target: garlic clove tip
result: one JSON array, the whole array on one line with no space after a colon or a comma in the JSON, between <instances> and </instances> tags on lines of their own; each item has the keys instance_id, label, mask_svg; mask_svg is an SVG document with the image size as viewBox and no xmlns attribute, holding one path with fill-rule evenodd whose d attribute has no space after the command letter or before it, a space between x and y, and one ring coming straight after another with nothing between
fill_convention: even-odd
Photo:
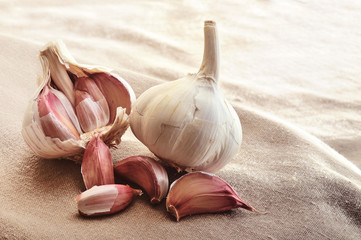
<instances>
[{"instance_id":1,"label":"garlic clove tip","mask_svg":"<svg viewBox=\"0 0 361 240\"><path fill-rule=\"evenodd\" d=\"M168 207L167 205L167 211L176 218L177 222L179 222L180 218L178 211L173 205L169 205Z\"/></svg>"}]
</instances>

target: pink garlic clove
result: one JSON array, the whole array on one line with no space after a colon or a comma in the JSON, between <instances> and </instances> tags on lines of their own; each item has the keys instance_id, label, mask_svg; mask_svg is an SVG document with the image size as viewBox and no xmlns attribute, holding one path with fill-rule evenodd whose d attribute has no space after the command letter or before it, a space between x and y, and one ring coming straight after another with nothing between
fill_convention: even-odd
<instances>
[{"instance_id":1,"label":"pink garlic clove","mask_svg":"<svg viewBox=\"0 0 361 240\"><path fill-rule=\"evenodd\" d=\"M97 86L95 82L91 79L87 77L81 77L76 80L75 87L75 107L80 124L82 128L85 132L89 132L107 125L109 121L110 114L108 104L104 96Z\"/></svg>"},{"instance_id":2,"label":"pink garlic clove","mask_svg":"<svg viewBox=\"0 0 361 240\"><path fill-rule=\"evenodd\" d=\"M109 185L95 186L88 190L82 193L75 198L77 205L78 210L81 215L87 216L106 215L118 212L127 207L132 201L135 196L139 196L142 194L142 190L134 189L126 185L114 184Z\"/></svg>"},{"instance_id":3,"label":"pink garlic clove","mask_svg":"<svg viewBox=\"0 0 361 240\"><path fill-rule=\"evenodd\" d=\"M166 196L168 189L169 184L168 180L168 176L166 171L161 164L152 158L145 156L133 156L122 160L115 165L114 168L115 173L124 179L135 183L141 187L147 194L150 198L151 203L154 204L159 203Z\"/></svg>"},{"instance_id":4,"label":"pink garlic clove","mask_svg":"<svg viewBox=\"0 0 361 240\"><path fill-rule=\"evenodd\" d=\"M126 114L130 114L131 110L136 98L134 93L130 85L126 81L116 74L114 73L111 74L106 72L99 72L90 75L101 91L106 99L109 106L110 114L110 122L113 122L116 116L116 112L118 107L120 106L126 110Z\"/></svg>"},{"instance_id":5,"label":"pink garlic clove","mask_svg":"<svg viewBox=\"0 0 361 240\"><path fill-rule=\"evenodd\" d=\"M87 189L89 189L94 186L97 185L114 184L114 176L113 163L110 151L107 145L100 139L99 134L96 134L91 140L88 144L85 150L81 167L82 174L84 183Z\"/></svg>"},{"instance_id":6,"label":"pink garlic clove","mask_svg":"<svg viewBox=\"0 0 361 240\"><path fill-rule=\"evenodd\" d=\"M41 126L46 136L54 138L58 138L63 141L70 139L80 139L80 136L78 132L68 114L68 111L73 111L72 109L66 109L62 103L56 95L52 92L48 86L45 86L42 91L37 100L39 116L40 120ZM56 93L61 95L61 92ZM69 104L70 108L72 106Z\"/></svg>"},{"instance_id":7,"label":"pink garlic clove","mask_svg":"<svg viewBox=\"0 0 361 240\"><path fill-rule=\"evenodd\" d=\"M205 213L212 213L221 212L240 207L250 211L257 212L254 208L240 198L230 185L220 178L218 176L204 172L192 172L181 177L172 184L167 197L166 204L167 211L176 217L177 221L184 216Z\"/></svg>"}]
</instances>

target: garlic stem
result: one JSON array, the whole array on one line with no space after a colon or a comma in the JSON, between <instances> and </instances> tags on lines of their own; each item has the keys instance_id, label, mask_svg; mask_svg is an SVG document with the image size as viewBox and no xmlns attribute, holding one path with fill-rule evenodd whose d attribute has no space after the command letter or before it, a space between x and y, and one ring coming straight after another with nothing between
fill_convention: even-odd
<instances>
[{"instance_id":1,"label":"garlic stem","mask_svg":"<svg viewBox=\"0 0 361 240\"><path fill-rule=\"evenodd\" d=\"M203 75L207 77L211 77L216 82L218 81L220 61L219 56L219 48L218 37L216 27L216 22L212 21L205 21L204 26L204 50L203 59L198 75L202 76Z\"/></svg>"}]
</instances>

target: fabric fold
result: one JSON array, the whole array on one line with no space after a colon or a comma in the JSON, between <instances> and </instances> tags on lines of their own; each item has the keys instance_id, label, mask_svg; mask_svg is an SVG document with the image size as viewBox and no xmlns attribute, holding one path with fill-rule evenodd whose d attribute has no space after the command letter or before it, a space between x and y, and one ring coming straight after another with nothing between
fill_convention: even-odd
<instances>
[{"instance_id":1,"label":"fabric fold","mask_svg":"<svg viewBox=\"0 0 361 240\"><path fill-rule=\"evenodd\" d=\"M0 3L0 131L2 135L0 151L0 238L11 239L150 239L358 239L361 234L361 179L360 136L361 128L360 67L359 48L361 38L357 30L361 27L356 10L361 8L359 1L344 2L268 1L242 2L231 0L210 3L206 1L156 2L137 1L125 4L114 0L106 3L96 0L89 4L67 0L60 3L42 1L13 1ZM36 157L27 146L21 136L22 121L26 106L37 88L37 76L42 72L38 56L40 48L49 41L61 38L78 61L111 67L130 84L138 98L146 89L161 83L174 80L198 69L201 61L203 39L202 22L211 18L218 23L221 45L220 87L240 118L243 131L243 141L239 152L234 159L216 174L229 183L243 200L265 214L256 214L238 209L216 214L204 214L185 217L177 224L166 211L165 204L150 206L147 196L139 197L125 210L107 217L85 218L78 214L74 198L85 189L80 170L80 165L64 159L47 160ZM110 150L114 164L127 157L135 155L155 156L128 129L117 149Z\"/></svg>"}]
</instances>

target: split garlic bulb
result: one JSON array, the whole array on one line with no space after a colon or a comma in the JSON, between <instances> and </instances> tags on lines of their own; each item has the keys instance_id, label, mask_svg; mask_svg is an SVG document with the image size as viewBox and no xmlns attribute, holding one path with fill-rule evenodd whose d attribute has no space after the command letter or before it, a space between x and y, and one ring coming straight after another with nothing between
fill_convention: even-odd
<instances>
[{"instance_id":1,"label":"split garlic bulb","mask_svg":"<svg viewBox=\"0 0 361 240\"><path fill-rule=\"evenodd\" d=\"M130 116L130 125L134 135L158 157L176 167L188 171L199 170L211 172L217 171L230 161L238 151L242 140L242 130L239 118L235 111L222 94L218 85L219 67L219 49L215 21L206 21L204 27L204 52L202 65L198 73L189 75L183 78L152 87L143 93L137 100Z\"/></svg>"},{"instance_id":2,"label":"split garlic bulb","mask_svg":"<svg viewBox=\"0 0 361 240\"><path fill-rule=\"evenodd\" d=\"M128 116L135 100L135 95L129 84L110 69L103 67L80 64L71 56L63 42L57 41L48 44L40 53L40 58L43 69L43 74L40 78L40 84L29 104L23 120L22 134L25 141L35 154L43 158L73 157L73 160L78 160L87 144L95 134L99 134L100 139L109 146L120 144L121 137L129 126Z\"/></svg>"}]
</instances>

